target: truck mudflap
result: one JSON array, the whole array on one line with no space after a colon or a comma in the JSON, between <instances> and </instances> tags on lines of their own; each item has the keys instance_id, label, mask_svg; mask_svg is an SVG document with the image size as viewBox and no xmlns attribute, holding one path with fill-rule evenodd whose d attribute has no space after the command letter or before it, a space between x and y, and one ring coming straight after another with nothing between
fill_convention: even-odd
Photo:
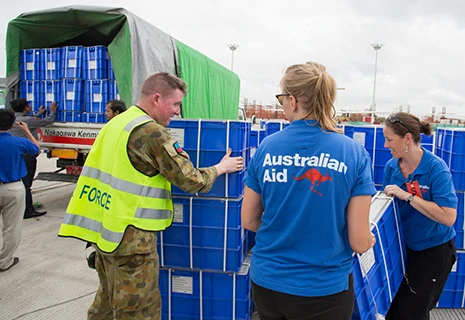
<instances>
[{"instance_id":1,"label":"truck mudflap","mask_svg":"<svg viewBox=\"0 0 465 320\"><path fill-rule=\"evenodd\" d=\"M62 173L56 171L54 172L39 172L36 178L34 179L39 180L52 181L69 182L76 183L79 177L78 175L74 175L70 174Z\"/></svg>"}]
</instances>

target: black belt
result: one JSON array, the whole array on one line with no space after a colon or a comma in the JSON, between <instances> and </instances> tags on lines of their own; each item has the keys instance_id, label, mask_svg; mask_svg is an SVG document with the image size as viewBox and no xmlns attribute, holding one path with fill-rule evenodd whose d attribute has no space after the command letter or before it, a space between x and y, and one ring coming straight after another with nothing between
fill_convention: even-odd
<instances>
[{"instance_id":1,"label":"black belt","mask_svg":"<svg viewBox=\"0 0 465 320\"><path fill-rule=\"evenodd\" d=\"M5 182L0 181L0 185L12 183L18 182L21 180L15 180L17 181Z\"/></svg>"}]
</instances>

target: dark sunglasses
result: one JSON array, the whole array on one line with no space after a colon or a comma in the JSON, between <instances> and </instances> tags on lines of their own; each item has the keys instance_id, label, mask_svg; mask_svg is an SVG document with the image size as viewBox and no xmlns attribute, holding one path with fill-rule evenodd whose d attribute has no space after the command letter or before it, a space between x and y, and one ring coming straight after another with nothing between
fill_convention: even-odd
<instances>
[{"instance_id":1,"label":"dark sunglasses","mask_svg":"<svg viewBox=\"0 0 465 320\"><path fill-rule=\"evenodd\" d=\"M283 94L279 94L275 95L275 96L278 101L280 105L283 105L283 97L290 97L291 95L292 94L284 93Z\"/></svg>"},{"instance_id":2,"label":"dark sunglasses","mask_svg":"<svg viewBox=\"0 0 465 320\"><path fill-rule=\"evenodd\" d=\"M395 116L389 116L387 119L388 122L389 120L389 123L393 124L398 123L400 124L407 129L408 132L411 133L411 131L409 127L401 120Z\"/></svg>"}]
</instances>

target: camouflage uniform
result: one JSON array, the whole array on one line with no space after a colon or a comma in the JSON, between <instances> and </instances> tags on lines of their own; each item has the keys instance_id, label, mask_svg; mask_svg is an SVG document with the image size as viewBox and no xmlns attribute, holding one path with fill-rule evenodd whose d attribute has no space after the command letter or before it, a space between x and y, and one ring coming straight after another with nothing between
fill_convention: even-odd
<instances>
[{"instance_id":1,"label":"camouflage uniform","mask_svg":"<svg viewBox=\"0 0 465 320\"><path fill-rule=\"evenodd\" d=\"M88 320L131 319L146 319L157 320L161 319L161 299L158 285L159 267L158 253L156 249L157 239L157 233L137 229L128 225L122 242L112 254L104 253L97 249L96 258L96 268L101 282L93 303L88 311ZM154 122L149 122L135 129L130 135L127 149L129 158L135 169L149 176L161 174L171 183L188 192L209 192L217 176L217 170L213 167L198 169L194 168L186 152L177 147L176 142L164 127Z\"/></svg>"}]
</instances>

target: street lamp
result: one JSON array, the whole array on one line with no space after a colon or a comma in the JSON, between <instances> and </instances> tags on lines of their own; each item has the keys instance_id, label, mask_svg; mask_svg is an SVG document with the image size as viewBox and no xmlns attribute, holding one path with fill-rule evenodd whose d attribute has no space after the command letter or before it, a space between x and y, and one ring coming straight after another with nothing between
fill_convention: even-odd
<instances>
[{"instance_id":1,"label":"street lamp","mask_svg":"<svg viewBox=\"0 0 465 320\"><path fill-rule=\"evenodd\" d=\"M334 105L335 109L337 104L339 94L337 93L336 92L336 97ZM337 90L345 90L345 88L337 88Z\"/></svg>"},{"instance_id":2,"label":"street lamp","mask_svg":"<svg viewBox=\"0 0 465 320\"><path fill-rule=\"evenodd\" d=\"M239 47L239 44L235 44L229 43L231 44L227 44L227 47L231 50L232 54L231 63L231 71L233 71L234 55L235 50Z\"/></svg>"},{"instance_id":3,"label":"street lamp","mask_svg":"<svg viewBox=\"0 0 465 320\"><path fill-rule=\"evenodd\" d=\"M377 67L377 63L378 51L385 45L381 43L373 43L371 45L375 51L375 65L374 80L373 95L372 110L371 123L374 123L374 119L376 108L375 96L376 88L376 83Z\"/></svg>"}]
</instances>

